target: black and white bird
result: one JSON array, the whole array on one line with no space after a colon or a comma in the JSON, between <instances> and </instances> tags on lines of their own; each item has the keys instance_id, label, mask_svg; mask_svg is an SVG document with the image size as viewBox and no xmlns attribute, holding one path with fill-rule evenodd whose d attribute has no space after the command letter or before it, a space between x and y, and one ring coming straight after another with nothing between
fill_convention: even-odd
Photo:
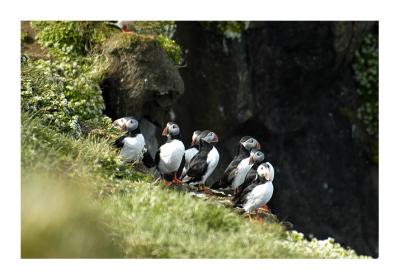
<instances>
[{"instance_id":1,"label":"black and white bird","mask_svg":"<svg viewBox=\"0 0 400 280\"><path fill-rule=\"evenodd\" d=\"M185 147L181 139L179 126L173 122L168 122L166 126L163 131L162 135L168 138L165 144L160 147L155 156L155 162L157 169L160 172L162 179L169 182L165 182L167 185L172 183L172 182L180 184L183 183L178 179L185 163L184 159Z\"/></svg>"},{"instance_id":2,"label":"black and white bird","mask_svg":"<svg viewBox=\"0 0 400 280\"><path fill-rule=\"evenodd\" d=\"M234 199L235 199L240 196L241 192L254 181L257 177L257 171L258 167L261 163L265 162L265 154L260 151L257 152L261 155L255 157L253 160L254 162L250 170L247 174L245 178L243 183L236 188L234 193L235 195Z\"/></svg>"},{"instance_id":3,"label":"black and white bird","mask_svg":"<svg viewBox=\"0 0 400 280\"><path fill-rule=\"evenodd\" d=\"M191 145L190 148L185 151L185 165L182 172L181 177L181 178L185 177L187 171L189 167L189 164L191 160L199 151L199 136L201 132L200 130L197 130L193 132Z\"/></svg>"},{"instance_id":4,"label":"black and white bird","mask_svg":"<svg viewBox=\"0 0 400 280\"><path fill-rule=\"evenodd\" d=\"M206 130L201 132L199 136L199 151L190 161L188 170L183 182L190 184L197 185L203 189L206 182L209 177L214 171L218 164L219 160L219 154L217 150L212 143L217 143L219 140L217 134L210 131Z\"/></svg>"},{"instance_id":5,"label":"black and white bird","mask_svg":"<svg viewBox=\"0 0 400 280\"><path fill-rule=\"evenodd\" d=\"M235 206L238 207L242 206L246 213L249 213L255 209L257 214L257 210L262 207L269 202L272 197L274 189L272 182L274 178L274 169L272 165L268 162L259 165L257 169L257 176L253 183L246 187L236 199L235 202Z\"/></svg>"},{"instance_id":6,"label":"black and white bird","mask_svg":"<svg viewBox=\"0 0 400 280\"><path fill-rule=\"evenodd\" d=\"M130 34L133 34L134 32L128 29L128 24L129 26L130 21L107 21L107 25L108 24L121 30L122 32Z\"/></svg>"},{"instance_id":7,"label":"black and white bird","mask_svg":"<svg viewBox=\"0 0 400 280\"><path fill-rule=\"evenodd\" d=\"M117 148L121 148L120 152L120 156L123 162L125 163L143 160L144 164L149 168L152 164L152 159L146 148L145 138L144 137L140 130L138 120L132 117L128 117L130 118L124 123L124 127L127 132L122 136L117 139L114 144Z\"/></svg>"},{"instance_id":8,"label":"black and white bird","mask_svg":"<svg viewBox=\"0 0 400 280\"><path fill-rule=\"evenodd\" d=\"M254 164L258 165L263 161L265 157L263 152L259 150L254 149L252 150L251 151L250 156L244 159L238 164L237 168L232 171L230 176L232 179L230 186L230 187L226 188L230 191L234 191L233 192L235 195L238 191L239 186L243 184L244 182L246 177L251 170Z\"/></svg>"},{"instance_id":9,"label":"black and white bird","mask_svg":"<svg viewBox=\"0 0 400 280\"><path fill-rule=\"evenodd\" d=\"M239 142L239 146L236 155L225 170L223 175L221 179L214 183L212 187L214 189L221 189L225 188L230 187L233 179L234 171L242 160L250 156L250 151L253 149L260 149L260 145L258 141L252 137L248 136L243 136Z\"/></svg>"}]
</instances>

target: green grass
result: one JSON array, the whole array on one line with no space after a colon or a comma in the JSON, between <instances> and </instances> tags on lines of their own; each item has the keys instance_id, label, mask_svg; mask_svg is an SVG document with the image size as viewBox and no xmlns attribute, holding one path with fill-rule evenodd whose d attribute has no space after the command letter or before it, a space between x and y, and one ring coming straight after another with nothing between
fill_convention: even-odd
<instances>
[{"instance_id":1,"label":"green grass","mask_svg":"<svg viewBox=\"0 0 400 280\"><path fill-rule=\"evenodd\" d=\"M85 190L86 186L82 183L60 176L55 176L48 173L42 172L38 174L32 173L24 173L22 177L22 193L21 257L26 258L119 258L124 256L122 250L118 247L110 234L105 231L104 224L107 218L102 213L100 206Z\"/></svg>"},{"instance_id":2,"label":"green grass","mask_svg":"<svg viewBox=\"0 0 400 280\"><path fill-rule=\"evenodd\" d=\"M151 175L137 172L134 165L122 165L115 150L110 145L113 139L100 127L87 135L78 139L59 133L27 114L23 113L21 150L22 174L22 257L118 257L141 258L328 258L359 257L351 250L345 250L331 239L320 241L315 239L308 241L299 232L287 231L278 223L255 224L250 222L230 209L211 201L195 198L184 192L174 191L155 182Z\"/></svg>"}]
</instances>

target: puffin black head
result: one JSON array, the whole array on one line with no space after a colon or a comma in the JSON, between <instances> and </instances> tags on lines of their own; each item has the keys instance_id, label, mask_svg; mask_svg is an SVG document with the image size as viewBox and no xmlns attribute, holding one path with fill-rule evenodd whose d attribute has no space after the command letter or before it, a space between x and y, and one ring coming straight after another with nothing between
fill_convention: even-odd
<instances>
[{"instance_id":1,"label":"puffin black head","mask_svg":"<svg viewBox=\"0 0 400 280\"><path fill-rule=\"evenodd\" d=\"M132 118L131 118L124 124L126 128L126 129L128 132L132 132L138 129L139 125L138 121L136 119Z\"/></svg>"},{"instance_id":2,"label":"puffin black head","mask_svg":"<svg viewBox=\"0 0 400 280\"><path fill-rule=\"evenodd\" d=\"M239 142L241 143L239 144L242 144L250 138L252 137L249 136L245 136L241 138Z\"/></svg>"},{"instance_id":3,"label":"puffin black head","mask_svg":"<svg viewBox=\"0 0 400 280\"><path fill-rule=\"evenodd\" d=\"M274 177L274 169L272 165L268 162L260 164L257 170L258 175L263 177L264 178L268 181L273 181Z\"/></svg>"},{"instance_id":4,"label":"puffin black head","mask_svg":"<svg viewBox=\"0 0 400 280\"><path fill-rule=\"evenodd\" d=\"M249 164L260 163L264 160L265 156L263 152L259 150L253 149L250 154L250 157Z\"/></svg>"},{"instance_id":5,"label":"puffin black head","mask_svg":"<svg viewBox=\"0 0 400 280\"><path fill-rule=\"evenodd\" d=\"M197 130L193 132L191 146L192 147L199 144L199 136L201 132L200 130Z\"/></svg>"},{"instance_id":6,"label":"puffin black head","mask_svg":"<svg viewBox=\"0 0 400 280\"><path fill-rule=\"evenodd\" d=\"M163 136L168 136L166 137L171 138L178 137L180 134L180 129L179 127L176 123L172 122L168 122L162 133Z\"/></svg>"},{"instance_id":7,"label":"puffin black head","mask_svg":"<svg viewBox=\"0 0 400 280\"><path fill-rule=\"evenodd\" d=\"M200 134L201 140L202 140L208 143L215 143L219 141L217 134L211 131L207 130L205 130Z\"/></svg>"},{"instance_id":8,"label":"puffin black head","mask_svg":"<svg viewBox=\"0 0 400 280\"><path fill-rule=\"evenodd\" d=\"M253 149L260 149L260 145L258 141L252 137L245 136L240 141L241 145L247 150L249 151ZM244 139L247 137L249 137L246 140Z\"/></svg>"}]
</instances>

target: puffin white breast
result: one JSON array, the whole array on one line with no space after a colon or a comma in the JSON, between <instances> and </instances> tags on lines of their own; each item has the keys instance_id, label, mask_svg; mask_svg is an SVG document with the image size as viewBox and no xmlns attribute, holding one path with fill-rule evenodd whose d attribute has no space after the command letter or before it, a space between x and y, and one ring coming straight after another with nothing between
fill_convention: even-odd
<instances>
[{"instance_id":1,"label":"puffin white breast","mask_svg":"<svg viewBox=\"0 0 400 280\"><path fill-rule=\"evenodd\" d=\"M123 148L122 148L120 153L121 157L124 161L134 161L139 160L143 152L145 145L145 140L142 134L138 134L134 137L126 137L123 141Z\"/></svg>"},{"instance_id":2,"label":"puffin white breast","mask_svg":"<svg viewBox=\"0 0 400 280\"><path fill-rule=\"evenodd\" d=\"M243 183L245 179L247 174L250 170L252 166L252 164L249 164L250 157L247 158L243 159L239 164L237 168L237 172L232 183L232 188L236 188Z\"/></svg>"},{"instance_id":3,"label":"puffin white breast","mask_svg":"<svg viewBox=\"0 0 400 280\"><path fill-rule=\"evenodd\" d=\"M207 158L207 170L203 177L202 178L201 182L204 184L214 171L218 164L219 160L219 153L218 151L214 146L211 151L208 153Z\"/></svg>"},{"instance_id":4,"label":"puffin white breast","mask_svg":"<svg viewBox=\"0 0 400 280\"><path fill-rule=\"evenodd\" d=\"M193 147L194 148L187 149L185 152L185 160L186 164L189 164L191 160L199 151L197 148Z\"/></svg>"},{"instance_id":5,"label":"puffin white breast","mask_svg":"<svg viewBox=\"0 0 400 280\"><path fill-rule=\"evenodd\" d=\"M160 147L160 155L159 170L164 174L172 173L177 171L180 165L185 152L185 148L183 143L179 140L175 139L171 141L167 143L166 143Z\"/></svg>"},{"instance_id":6,"label":"puffin white breast","mask_svg":"<svg viewBox=\"0 0 400 280\"><path fill-rule=\"evenodd\" d=\"M255 209L257 209L268 203L271 198L272 198L273 192L273 185L271 181L269 181L265 183L257 186L247 195L246 202L243 207L246 212L249 212Z\"/></svg>"}]
</instances>

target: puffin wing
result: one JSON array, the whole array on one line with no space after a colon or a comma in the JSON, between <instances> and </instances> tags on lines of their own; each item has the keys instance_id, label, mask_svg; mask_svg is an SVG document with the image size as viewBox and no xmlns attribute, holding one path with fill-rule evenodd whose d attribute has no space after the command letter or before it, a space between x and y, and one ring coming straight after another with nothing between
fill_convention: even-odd
<instances>
[{"instance_id":1,"label":"puffin wing","mask_svg":"<svg viewBox=\"0 0 400 280\"><path fill-rule=\"evenodd\" d=\"M152 157L147 149L146 149L143 155L143 159L142 160L145 166L148 168L154 167L156 164L155 160Z\"/></svg>"},{"instance_id":2,"label":"puffin wing","mask_svg":"<svg viewBox=\"0 0 400 280\"><path fill-rule=\"evenodd\" d=\"M114 146L118 148L122 148L124 145L124 139L127 137L126 134L120 137L114 142Z\"/></svg>"},{"instance_id":3,"label":"puffin wing","mask_svg":"<svg viewBox=\"0 0 400 280\"><path fill-rule=\"evenodd\" d=\"M157 169L160 161L160 149L158 149L155 155L155 157L154 162L157 167Z\"/></svg>"},{"instance_id":4,"label":"puffin wing","mask_svg":"<svg viewBox=\"0 0 400 280\"><path fill-rule=\"evenodd\" d=\"M226 174L230 174L232 170L236 169L236 168L240 163L242 159L240 158L235 157L230 163L227 167L224 172L224 176Z\"/></svg>"},{"instance_id":5,"label":"puffin wing","mask_svg":"<svg viewBox=\"0 0 400 280\"><path fill-rule=\"evenodd\" d=\"M258 182L254 182L252 183L246 187L239 193L234 197L234 202L235 206L237 206L241 205L245 203L247 199L247 197L252 191L255 187L259 185L259 183Z\"/></svg>"},{"instance_id":6,"label":"puffin wing","mask_svg":"<svg viewBox=\"0 0 400 280\"><path fill-rule=\"evenodd\" d=\"M173 179L172 175L170 174L162 174L161 170L160 169L159 164L161 159L160 154L160 149L156 152L154 161L156 168L160 173L162 177L160 178L163 178L169 181L172 181Z\"/></svg>"},{"instance_id":7,"label":"puffin wing","mask_svg":"<svg viewBox=\"0 0 400 280\"><path fill-rule=\"evenodd\" d=\"M190 162L188 171L187 172L187 176L193 178L194 178L197 180L201 180L201 178L205 173L207 171L207 167L208 165L207 161L196 155L195 155Z\"/></svg>"},{"instance_id":8,"label":"puffin wing","mask_svg":"<svg viewBox=\"0 0 400 280\"><path fill-rule=\"evenodd\" d=\"M241 159L235 158L234 158L225 170L223 175L221 179L220 180L213 184L212 188L215 189L219 189L229 187L233 180L236 174L237 169L236 169L239 164L241 161Z\"/></svg>"},{"instance_id":9,"label":"puffin wing","mask_svg":"<svg viewBox=\"0 0 400 280\"><path fill-rule=\"evenodd\" d=\"M193 147L191 148L186 150L185 153L185 167L188 168L191 160L199 151L197 148Z\"/></svg>"},{"instance_id":10,"label":"puffin wing","mask_svg":"<svg viewBox=\"0 0 400 280\"><path fill-rule=\"evenodd\" d=\"M241 185L238 186L238 195L248 186L257 178L257 171L253 169L251 169L247 174L244 181Z\"/></svg>"},{"instance_id":11,"label":"puffin wing","mask_svg":"<svg viewBox=\"0 0 400 280\"><path fill-rule=\"evenodd\" d=\"M181 163L176 174L176 177L179 178L181 177L183 169L184 169L185 165L185 153L182 158Z\"/></svg>"},{"instance_id":12,"label":"puffin wing","mask_svg":"<svg viewBox=\"0 0 400 280\"><path fill-rule=\"evenodd\" d=\"M228 173L230 174L227 174L225 182L226 182L226 185L224 186L230 186L232 183L234 179L238 172L238 169L236 168L232 170Z\"/></svg>"}]
</instances>

